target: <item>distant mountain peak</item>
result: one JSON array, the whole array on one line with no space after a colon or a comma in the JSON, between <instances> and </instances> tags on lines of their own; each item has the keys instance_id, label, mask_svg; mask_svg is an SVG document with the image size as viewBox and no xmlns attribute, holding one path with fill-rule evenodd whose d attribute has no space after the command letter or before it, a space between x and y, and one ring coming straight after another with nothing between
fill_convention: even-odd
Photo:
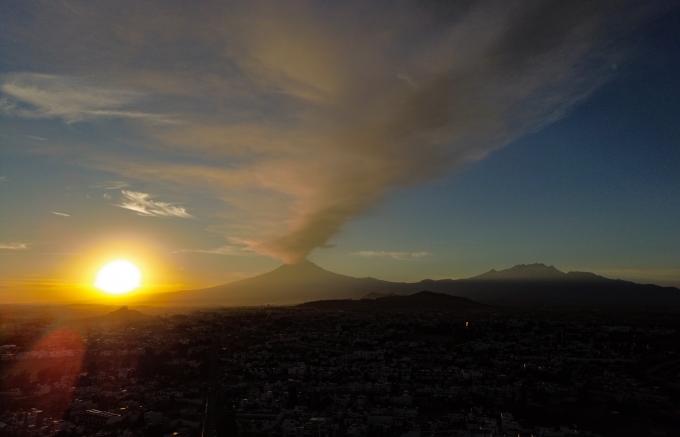
<instances>
[{"instance_id":1,"label":"distant mountain peak","mask_svg":"<svg viewBox=\"0 0 680 437\"><path fill-rule=\"evenodd\" d=\"M519 264L504 270L498 270L492 269L485 273L471 278L478 280L539 280L562 279L567 275L553 266L540 263L532 263L530 264Z\"/></svg>"},{"instance_id":2,"label":"distant mountain peak","mask_svg":"<svg viewBox=\"0 0 680 437\"><path fill-rule=\"evenodd\" d=\"M318 265L306 259L293 263L285 263L281 265L273 271L281 270L310 271L321 271L328 272Z\"/></svg>"},{"instance_id":3,"label":"distant mountain peak","mask_svg":"<svg viewBox=\"0 0 680 437\"><path fill-rule=\"evenodd\" d=\"M535 270L550 271L562 273L562 272L552 265L547 265L543 263L531 263L529 264L519 264L514 266L506 270Z\"/></svg>"},{"instance_id":4,"label":"distant mountain peak","mask_svg":"<svg viewBox=\"0 0 680 437\"><path fill-rule=\"evenodd\" d=\"M325 269L306 259L297 263L283 264L271 271L245 280L246 281L259 278L264 279L269 279L300 282L299 281L315 280L335 278L344 276Z\"/></svg>"},{"instance_id":5,"label":"distant mountain peak","mask_svg":"<svg viewBox=\"0 0 680 437\"><path fill-rule=\"evenodd\" d=\"M304 259L299 261L293 262L288 262L284 263L279 267L289 267L293 268L298 267L311 266L320 267L306 258Z\"/></svg>"},{"instance_id":6,"label":"distant mountain peak","mask_svg":"<svg viewBox=\"0 0 680 437\"><path fill-rule=\"evenodd\" d=\"M168 301L183 302L193 305L228 305L232 306L273 304L277 305L296 304L301 302L326 298L357 298L372 292L389 293L403 289L406 285L399 283L393 283L372 278L357 278L327 270L308 260L304 260L299 262L281 265L269 272L214 287L193 291L178 292L174 295L165 295Z\"/></svg>"}]
</instances>

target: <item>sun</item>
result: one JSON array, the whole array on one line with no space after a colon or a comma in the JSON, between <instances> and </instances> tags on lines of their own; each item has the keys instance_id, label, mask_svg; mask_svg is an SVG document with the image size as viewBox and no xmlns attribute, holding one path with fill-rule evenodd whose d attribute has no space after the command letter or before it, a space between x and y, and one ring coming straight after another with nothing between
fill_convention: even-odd
<instances>
[{"instance_id":1,"label":"sun","mask_svg":"<svg viewBox=\"0 0 680 437\"><path fill-rule=\"evenodd\" d=\"M136 265L129 261L122 259L107 262L97 273L94 286L104 292L111 295L124 295L140 287L142 275L140 270Z\"/></svg>"}]
</instances>

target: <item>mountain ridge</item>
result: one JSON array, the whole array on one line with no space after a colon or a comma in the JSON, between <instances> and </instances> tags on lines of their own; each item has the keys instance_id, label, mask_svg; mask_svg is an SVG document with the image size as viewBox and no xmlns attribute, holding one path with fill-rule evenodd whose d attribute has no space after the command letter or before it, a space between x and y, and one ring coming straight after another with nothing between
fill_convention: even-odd
<instances>
[{"instance_id":1,"label":"mountain ridge","mask_svg":"<svg viewBox=\"0 0 680 437\"><path fill-rule=\"evenodd\" d=\"M542 263L534 263L530 264L519 264L506 269L500 270L492 269L486 272L468 279L487 280L501 280L524 279L530 279L534 280L563 278L567 273L561 271L551 265L547 265Z\"/></svg>"},{"instance_id":2,"label":"mountain ridge","mask_svg":"<svg viewBox=\"0 0 680 437\"><path fill-rule=\"evenodd\" d=\"M322 300L306 302L296 306L300 308L311 308L321 310L364 311L388 311L409 312L430 311L463 313L467 314L474 313L484 313L494 311L494 307L478 303L466 298L451 295L443 293L438 293L427 290L422 290L412 294L404 295L390 295L371 298L351 299L338 299Z\"/></svg>"},{"instance_id":3,"label":"mountain ridge","mask_svg":"<svg viewBox=\"0 0 680 437\"><path fill-rule=\"evenodd\" d=\"M346 299L359 299L365 296L398 295L410 294L423 290L467 298L483 304L525 307L566 306L585 306L657 308L671 307L680 309L680 289L611 279L588 272L563 272L555 267L539 263L521 264L502 270L493 270L466 279L426 279L416 282L393 282L369 277L358 278L329 271L305 259L302 263L282 265L269 272L237 281L208 288L167 293L152 298L154 304L187 306L238 306L293 305L311 301Z\"/></svg>"}]
</instances>

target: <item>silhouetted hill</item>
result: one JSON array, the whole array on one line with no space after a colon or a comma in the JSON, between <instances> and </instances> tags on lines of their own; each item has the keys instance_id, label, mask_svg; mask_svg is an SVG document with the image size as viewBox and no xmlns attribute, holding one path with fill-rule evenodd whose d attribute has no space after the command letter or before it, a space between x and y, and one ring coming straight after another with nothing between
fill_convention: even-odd
<instances>
[{"instance_id":1,"label":"silhouetted hill","mask_svg":"<svg viewBox=\"0 0 680 437\"><path fill-rule=\"evenodd\" d=\"M374 292L370 292L362 297L362 299L376 299L394 295L394 293L386 293Z\"/></svg>"},{"instance_id":2,"label":"silhouetted hill","mask_svg":"<svg viewBox=\"0 0 680 437\"><path fill-rule=\"evenodd\" d=\"M270 272L250 278L210 288L170 293L153 297L151 304L211 306L291 305L310 301L360 299L364 297L377 300L394 295L407 295L423 290L463 297L485 304L524 307L551 307L556 306L680 310L680 292L677 288L635 283L627 281L610 279L588 272L563 272L552 266L537 263L517 266L500 271L494 270L466 279L425 280L414 283L389 282L373 278L356 278L328 271L308 261L292 265L284 265Z\"/></svg>"},{"instance_id":3,"label":"silhouetted hill","mask_svg":"<svg viewBox=\"0 0 680 437\"><path fill-rule=\"evenodd\" d=\"M103 315L94 317L90 317L73 321L72 324L74 324L82 327L89 326L96 326L117 327L132 324L152 318L152 316L147 315L139 311L130 309L126 306L123 306L118 309Z\"/></svg>"},{"instance_id":4,"label":"silhouetted hill","mask_svg":"<svg viewBox=\"0 0 680 437\"><path fill-rule=\"evenodd\" d=\"M151 317L141 312L136 310L130 309L126 306L123 306L118 309L102 316L99 318L100 320L121 321L136 321L146 319Z\"/></svg>"},{"instance_id":5,"label":"silhouetted hill","mask_svg":"<svg viewBox=\"0 0 680 437\"><path fill-rule=\"evenodd\" d=\"M433 311L446 312L469 313L489 312L494 308L474 302L468 299L441 293L437 293L429 291L421 291L410 295L395 295L372 298L356 299L324 300L308 302L299 305L299 307L326 310L359 311L391 311L408 312Z\"/></svg>"}]
</instances>

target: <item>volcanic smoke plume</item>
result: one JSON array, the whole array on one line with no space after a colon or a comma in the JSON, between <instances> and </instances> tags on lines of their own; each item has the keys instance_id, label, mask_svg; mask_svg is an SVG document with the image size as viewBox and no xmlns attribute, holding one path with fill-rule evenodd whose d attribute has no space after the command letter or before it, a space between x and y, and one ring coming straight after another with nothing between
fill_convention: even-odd
<instances>
[{"instance_id":1,"label":"volcanic smoke plume","mask_svg":"<svg viewBox=\"0 0 680 437\"><path fill-rule=\"evenodd\" d=\"M60 20L62 26L44 26L32 36L17 28L12 31L24 39L36 38L32 55L63 66L63 76L45 76L20 71L4 77L2 109L42 117L61 117L70 122L99 117L118 117L141 131L148 153L142 161L131 161L123 155L85 161L129 178L198 188L213 194L225 208L215 213L223 225L216 228L247 248L292 262L303 259L312 249L326 245L345 223L381 200L393 189L426 181L479 159L520 136L554 120L603 82L626 54L619 41L653 12L626 2L572 2L543 0L539 1L457 2L324 2L324 9L312 2L173 2L114 4L109 8L71 1L68 9L47 5L34 15L36 23ZM68 102L68 114L59 103Z\"/></svg>"}]
</instances>

